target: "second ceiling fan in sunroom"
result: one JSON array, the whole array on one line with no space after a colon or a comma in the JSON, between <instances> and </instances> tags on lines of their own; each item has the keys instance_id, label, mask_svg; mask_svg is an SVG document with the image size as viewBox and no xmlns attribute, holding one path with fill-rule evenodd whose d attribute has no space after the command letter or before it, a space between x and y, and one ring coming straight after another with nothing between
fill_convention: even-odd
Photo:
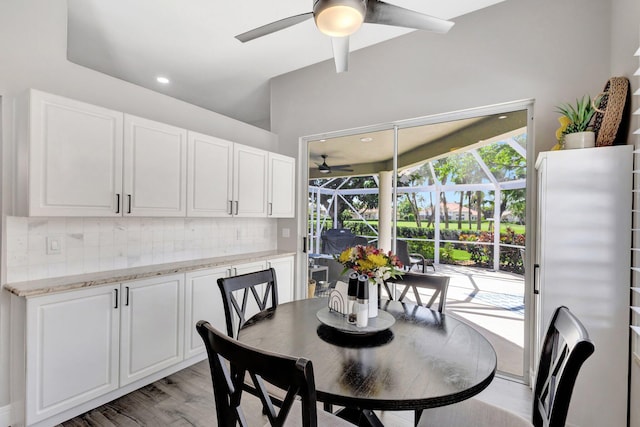
<instances>
[{"instance_id":1,"label":"second ceiling fan in sunroom","mask_svg":"<svg viewBox=\"0 0 640 427\"><path fill-rule=\"evenodd\" d=\"M314 0L313 11L285 18L254 29L236 36L237 39L244 43L289 27L304 21L313 17L317 28L323 33L332 37L332 44L337 73L347 71L348 67L349 45L349 36L359 29L362 23L370 23L424 30L439 33L446 33L455 23L437 18L415 11L407 9L377 0Z\"/></svg>"}]
</instances>

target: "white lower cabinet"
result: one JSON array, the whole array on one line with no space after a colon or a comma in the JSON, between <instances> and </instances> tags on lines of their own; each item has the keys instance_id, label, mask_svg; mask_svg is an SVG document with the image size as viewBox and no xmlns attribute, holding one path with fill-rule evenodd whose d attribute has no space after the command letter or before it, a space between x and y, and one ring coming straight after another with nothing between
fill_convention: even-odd
<instances>
[{"instance_id":1,"label":"white lower cabinet","mask_svg":"<svg viewBox=\"0 0 640 427\"><path fill-rule=\"evenodd\" d=\"M217 283L217 279L227 277L228 273L228 267L222 267L186 273L185 285L185 358L195 357L205 352L204 343L194 327L199 320L206 320L213 326L226 334L226 325L222 295Z\"/></svg>"},{"instance_id":2,"label":"white lower cabinet","mask_svg":"<svg viewBox=\"0 0 640 427\"><path fill-rule=\"evenodd\" d=\"M120 315L118 307L119 284L50 295L28 299L26 303L26 423L29 425L88 401L118 388L119 360L119 333Z\"/></svg>"},{"instance_id":3,"label":"white lower cabinet","mask_svg":"<svg viewBox=\"0 0 640 427\"><path fill-rule=\"evenodd\" d=\"M280 305L294 300L294 257L292 256L285 257L267 260L267 267L274 268L276 275L278 287L278 301Z\"/></svg>"},{"instance_id":4,"label":"white lower cabinet","mask_svg":"<svg viewBox=\"0 0 640 427\"><path fill-rule=\"evenodd\" d=\"M24 298L11 295L12 352L15 362L12 377L17 393L11 400L19 407L24 403L24 412L16 416L16 425L51 426L61 422L205 358L205 349L195 327L197 320L207 320L218 329L227 332L221 292L217 284L218 278L262 270L270 266L277 270L279 303L292 299L293 256L180 273L161 275L150 278ZM257 312L256 302L248 304L249 317Z\"/></svg>"},{"instance_id":5,"label":"white lower cabinet","mask_svg":"<svg viewBox=\"0 0 640 427\"><path fill-rule=\"evenodd\" d=\"M122 300L120 341L121 353L120 386L128 384L183 360L184 280L184 273L136 281L122 284Z\"/></svg>"}]
</instances>

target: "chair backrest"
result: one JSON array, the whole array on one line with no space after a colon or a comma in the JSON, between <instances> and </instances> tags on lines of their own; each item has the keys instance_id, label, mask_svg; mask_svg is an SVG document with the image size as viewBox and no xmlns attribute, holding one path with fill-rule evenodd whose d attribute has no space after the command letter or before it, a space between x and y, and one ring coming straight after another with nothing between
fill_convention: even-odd
<instances>
[{"instance_id":1,"label":"chair backrest","mask_svg":"<svg viewBox=\"0 0 640 427\"><path fill-rule=\"evenodd\" d=\"M396 239L396 255L400 261L406 268L411 269L411 262L408 248L408 244L405 240Z\"/></svg>"},{"instance_id":2,"label":"chair backrest","mask_svg":"<svg viewBox=\"0 0 640 427\"><path fill-rule=\"evenodd\" d=\"M437 299L438 301L437 311L441 313L445 310L447 293L450 277L441 275L417 273L413 272L406 272L400 278L388 280L399 285L404 285L404 288L397 300L402 301L406 298L409 290L413 291L416 303L419 305L431 308ZM433 289L433 293L427 302L423 302L419 293L419 288ZM392 300L395 296L391 296L391 292L385 283L385 287Z\"/></svg>"},{"instance_id":3,"label":"chair backrest","mask_svg":"<svg viewBox=\"0 0 640 427\"><path fill-rule=\"evenodd\" d=\"M212 379L218 426L223 427L248 426L241 406L244 378L248 373L258 393L264 412L272 426L281 426L292 411L292 405L299 395L301 399L302 417L302 427L317 427L316 394L312 364L309 360L266 352L243 344L227 336L213 327L207 321L199 321L195 327L203 340L207 350ZM265 381L285 391L286 396L277 413L265 386Z\"/></svg>"},{"instance_id":4,"label":"chair backrest","mask_svg":"<svg viewBox=\"0 0 640 427\"><path fill-rule=\"evenodd\" d=\"M245 324L267 310L275 308L278 304L277 281L274 268L226 278L218 278L218 285L221 291L225 313L227 332L230 337L236 338L239 331ZM236 326L235 318L239 321Z\"/></svg>"},{"instance_id":5,"label":"chair backrest","mask_svg":"<svg viewBox=\"0 0 640 427\"><path fill-rule=\"evenodd\" d=\"M357 236L354 235L350 229L329 229L322 232L321 237L321 253L326 254L339 254L347 248L353 246Z\"/></svg>"},{"instance_id":6,"label":"chair backrest","mask_svg":"<svg viewBox=\"0 0 640 427\"><path fill-rule=\"evenodd\" d=\"M566 307L562 306L555 311L546 334L540 357L534 393L532 422L535 427L564 427L575 382L579 371L585 360L591 356L595 349L593 343L589 340L588 333L580 321Z\"/></svg>"}]
</instances>

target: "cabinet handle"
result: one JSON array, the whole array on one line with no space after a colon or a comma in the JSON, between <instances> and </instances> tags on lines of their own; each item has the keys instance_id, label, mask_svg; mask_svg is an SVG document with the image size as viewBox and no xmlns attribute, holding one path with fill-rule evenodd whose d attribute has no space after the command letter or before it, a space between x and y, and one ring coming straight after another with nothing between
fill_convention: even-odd
<instances>
[{"instance_id":1,"label":"cabinet handle","mask_svg":"<svg viewBox=\"0 0 640 427\"><path fill-rule=\"evenodd\" d=\"M119 214L120 212L120 194L118 193L116 193L116 212L114 213Z\"/></svg>"},{"instance_id":2,"label":"cabinet handle","mask_svg":"<svg viewBox=\"0 0 640 427\"><path fill-rule=\"evenodd\" d=\"M118 289L114 289L115 293L115 302L114 309L118 309Z\"/></svg>"},{"instance_id":3,"label":"cabinet handle","mask_svg":"<svg viewBox=\"0 0 640 427\"><path fill-rule=\"evenodd\" d=\"M229 213L229 215L233 215L233 201L231 200L228 201L229 205L228 215Z\"/></svg>"},{"instance_id":4,"label":"cabinet handle","mask_svg":"<svg viewBox=\"0 0 640 427\"><path fill-rule=\"evenodd\" d=\"M125 302L125 306L129 306L129 299L130 289L127 285L126 290L126 295Z\"/></svg>"},{"instance_id":5,"label":"cabinet handle","mask_svg":"<svg viewBox=\"0 0 640 427\"><path fill-rule=\"evenodd\" d=\"M537 280L537 271L540 267L540 265L538 264L534 264L533 277L533 291L534 295L538 295L539 294L539 290Z\"/></svg>"},{"instance_id":6,"label":"cabinet handle","mask_svg":"<svg viewBox=\"0 0 640 427\"><path fill-rule=\"evenodd\" d=\"M131 194L128 194L128 212L126 213L131 214L132 202L132 198Z\"/></svg>"},{"instance_id":7,"label":"cabinet handle","mask_svg":"<svg viewBox=\"0 0 640 427\"><path fill-rule=\"evenodd\" d=\"M271 216L273 213L273 203L269 202L271 203L268 203L268 207L269 207L268 211L268 215Z\"/></svg>"},{"instance_id":8,"label":"cabinet handle","mask_svg":"<svg viewBox=\"0 0 640 427\"><path fill-rule=\"evenodd\" d=\"M238 215L239 209L239 202L237 201L233 202L235 203L235 215Z\"/></svg>"}]
</instances>

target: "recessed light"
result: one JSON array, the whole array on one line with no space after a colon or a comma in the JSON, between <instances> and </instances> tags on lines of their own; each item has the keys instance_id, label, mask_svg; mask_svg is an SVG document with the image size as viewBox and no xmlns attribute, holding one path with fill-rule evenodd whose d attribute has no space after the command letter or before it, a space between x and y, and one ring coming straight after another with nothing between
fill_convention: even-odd
<instances>
[{"instance_id":1,"label":"recessed light","mask_svg":"<svg viewBox=\"0 0 640 427\"><path fill-rule=\"evenodd\" d=\"M373 138L371 137L364 137L359 139L361 140L359 141L364 142L369 142L373 141Z\"/></svg>"},{"instance_id":2,"label":"recessed light","mask_svg":"<svg viewBox=\"0 0 640 427\"><path fill-rule=\"evenodd\" d=\"M509 116L503 115L501 116L499 116L498 119L503 120L501 119L505 119Z\"/></svg>"},{"instance_id":3,"label":"recessed light","mask_svg":"<svg viewBox=\"0 0 640 427\"><path fill-rule=\"evenodd\" d=\"M320 139L319 142L326 142L326 139Z\"/></svg>"},{"instance_id":4,"label":"recessed light","mask_svg":"<svg viewBox=\"0 0 640 427\"><path fill-rule=\"evenodd\" d=\"M168 84L170 81L167 77L159 76L156 79L158 83L164 84Z\"/></svg>"}]
</instances>

